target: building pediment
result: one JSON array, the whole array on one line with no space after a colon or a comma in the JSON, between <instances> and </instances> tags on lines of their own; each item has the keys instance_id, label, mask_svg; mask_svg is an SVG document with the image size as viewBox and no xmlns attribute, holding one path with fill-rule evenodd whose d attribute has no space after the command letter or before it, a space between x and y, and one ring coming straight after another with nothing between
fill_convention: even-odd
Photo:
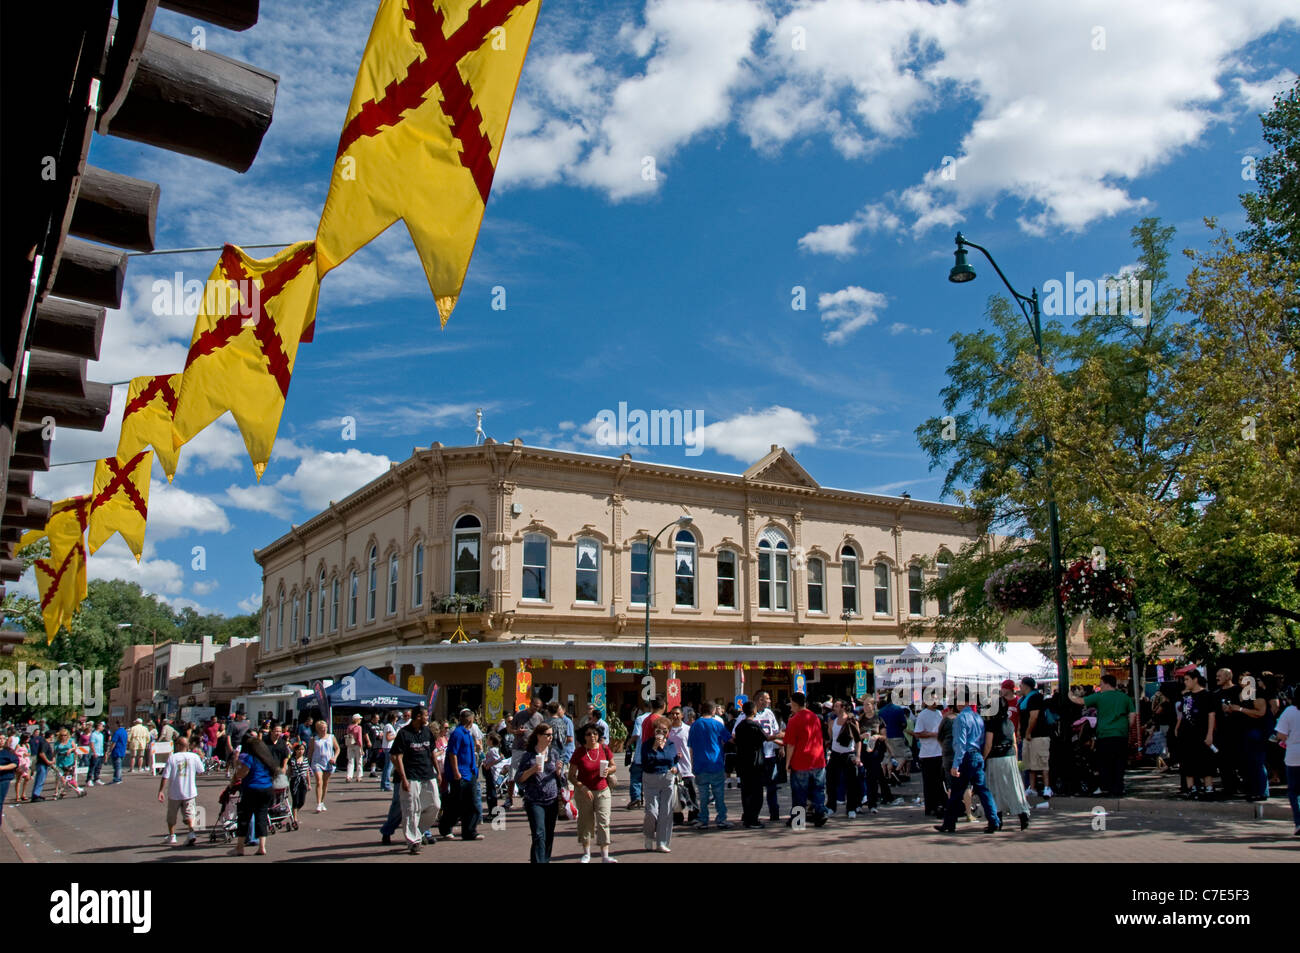
<instances>
[{"instance_id":1,"label":"building pediment","mask_svg":"<svg viewBox=\"0 0 1300 953\"><path fill-rule=\"evenodd\" d=\"M820 489L819 485L788 451L776 445L772 445L771 451L745 471L743 476L746 481L783 485L811 489Z\"/></svg>"}]
</instances>

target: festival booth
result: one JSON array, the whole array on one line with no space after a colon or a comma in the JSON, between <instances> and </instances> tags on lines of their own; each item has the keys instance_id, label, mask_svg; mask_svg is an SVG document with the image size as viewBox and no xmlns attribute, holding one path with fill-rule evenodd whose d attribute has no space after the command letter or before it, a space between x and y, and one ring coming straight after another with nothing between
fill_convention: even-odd
<instances>
[{"instance_id":1,"label":"festival booth","mask_svg":"<svg viewBox=\"0 0 1300 953\"><path fill-rule=\"evenodd\" d=\"M380 677L364 665L324 689L332 731L340 740L353 714L369 715L398 709L411 708L427 704L424 696L401 688ZM316 696L310 693L298 700L298 712L312 711L317 719L325 718Z\"/></svg>"},{"instance_id":2,"label":"festival booth","mask_svg":"<svg viewBox=\"0 0 1300 953\"><path fill-rule=\"evenodd\" d=\"M942 688L944 698L951 702L957 693L969 698L975 693L995 692L1003 680L1011 679L1018 684L1021 678L1028 676L1040 682L1051 682L1057 679L1057 665L1029 643L1007 643L1000 645L955 644L938 642L920 641L909 643L887 669L882 669L878 659L876 675L878 687L884 688L905 678L913 696L908 703L921 703L922 687Z\"/></svg>"}]
</instances>

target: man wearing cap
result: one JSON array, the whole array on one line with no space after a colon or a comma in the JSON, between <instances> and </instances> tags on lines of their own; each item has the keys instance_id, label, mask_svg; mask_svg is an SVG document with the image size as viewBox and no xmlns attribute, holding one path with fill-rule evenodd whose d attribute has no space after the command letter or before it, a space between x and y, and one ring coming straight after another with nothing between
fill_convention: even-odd
<instances>
[{"instance_id":1,"label":"man wearing cap","mask_svg":"<svg viewBox=\"0 0 1300 953\"><path fill-rule=\"evenodd\" d=\"M450 837L459 818L461 826L462 839L468 841L485 839L476 831L481 818L481 804L479 791L477 747L471 728L474 722L474 713L469 709L462 709L458 717L459 725L450 734L443 762L443 775L446 786L446 796L438 833L444 838Z\"/></svg>"},{"instance_id":2,"label":"man wearing cap","mask_svg":"<svg viewBox=\"0 0 1300 953\"><path fill-rule=\"evenodd\" d=\"M145 770L144 766L145 754L149 739L148 729L144 727L142 719L136 718L128 733L128 750L130 758L131 773L137 773Z\"/></svg>"},{"instance_id":3,"label":"man wearing cap","mask_svg":"<svg viewBox=\"0 0 1300 953\"><path fill-rule=\"evenodd\" d=\"M986 782L983 754L985 739L985 724L973 705L963 710L956 718L953 728L953 740L954 758L951 773L953 780L942 823L934 828L940 833L951 834L956 832L955 821L967 787L972 787L979 798L988 822L984 833L994 833L1001 830L996 804Z\"/></svg>"}]
</instances>

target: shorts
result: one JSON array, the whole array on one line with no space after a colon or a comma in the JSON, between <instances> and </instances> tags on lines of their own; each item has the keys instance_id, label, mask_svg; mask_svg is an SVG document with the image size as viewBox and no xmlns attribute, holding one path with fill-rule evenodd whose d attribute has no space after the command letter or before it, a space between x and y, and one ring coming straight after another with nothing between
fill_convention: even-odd
<instances>
[{"instance_id":1,"label":"shorts","mask_svg":"<svg viewBox=\"0 0 1300 953\"><path fill-rule=\"evenodd\" d=\"M1023 752L1025 765L1025 770L1034 771L1050 771L1050 747L1051 739L1047 737L1029 738L1025 743Z\"/></svg>"},{"instance_id":2,"label":"shorts","mask_svg":"<svg viewBox=\"0 0 1300 953\"><path fill-rule=\"evenodd\" d=\"M912 756L911 748L905 737L899 737L897 738L887 738L890 751L892 757L898 760L900 768L905 772L909 769Z\"/></svg>"},{"instance_id":3,"label":"shorts","mask_svg":"<svg viewBox=\"0 0 1300 953\"><path fill-rule=\"evenodd\" d=\"M142 745L133 745L128 747L129 754L133 755L142 755L145 753L146 747Z\"/></svg>"},{"instance_id":4,"label":"shorts","mask_svg":"<svg viewBox=\"0 0 1300 953\"><path fill-rule=\"evenodd\" d=\"M330 774L335 772L337 767L335 763L331 762L324 764L312 764L311 767L314 773Z\"/></svg>"},{"instance_id":5,"label":"shorts","mask_svg":"<svg viewBox=\"0 0 1300 953\"><path fill-rule=\"evenodd\" d=\"M197 798L192 798L180 800L168 798L167 803L167 827L174 827L179 813L187 825L194 822L196 815L196 804Z\"/></svg>"}]
</instances>

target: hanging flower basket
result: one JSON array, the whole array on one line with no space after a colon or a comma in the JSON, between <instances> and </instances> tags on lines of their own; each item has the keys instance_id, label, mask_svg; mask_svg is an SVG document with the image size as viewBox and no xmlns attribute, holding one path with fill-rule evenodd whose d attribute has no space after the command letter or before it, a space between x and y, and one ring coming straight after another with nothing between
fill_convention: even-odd
<instances>
[{"instance_id":1,"label":"hanging flower basket","mask_svg":"<svg viewBox=\"0 0 1300 953\"><path fill-rule=\"evenodd\" d=\"M1114 559L1107 560L1103 568L1099 568L1091 558L1082 558L1067 566L1063 571L1060 593L1063 605L1073 615L1087 613L1097 619L1115 618L1125 614L1135 601L1135 581L1124 564Z\"/></svg>"},{"instance_id":2,"label":"hanging flower basket","mask_svg":"<svg viewBox=\"0 0 1300 953\"><path fill-rule=\"evenodd\" d=\"M996 570L986 579L985 594L989 605L999 612L1006 614L1026 611L1038 608L1046 602L1051 591L1052 581L1049 568L1044 563L1028 560L1016 560Z\"/></svg>"}]
</instances>

